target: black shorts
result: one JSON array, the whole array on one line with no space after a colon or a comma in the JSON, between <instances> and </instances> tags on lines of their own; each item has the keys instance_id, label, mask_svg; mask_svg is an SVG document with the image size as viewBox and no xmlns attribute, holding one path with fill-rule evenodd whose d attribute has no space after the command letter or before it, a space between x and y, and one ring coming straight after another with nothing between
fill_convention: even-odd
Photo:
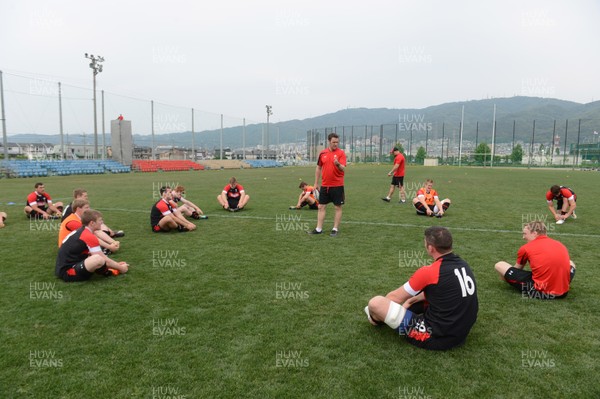
<instances>
[{"instance_id":1,"label":"black shorts","mask_svg":"<svg viewBox=\"0 0 600 399\"><path fill-rule=\"evenodd\" d=\"M410 344L420 348L431 350L447 350L465 343L466 337L437 337L432 334L432 329L425 319L423 314L414 313L415 309L414 305L409 309L407 310L407 314L412 313L412 315L405 325L398 329L399 333L404 336Z\"/></svg>"},{"instance_id":2,"label":"black shorts","mask_svg":"<svg viewBox=\"0 0 600 399\"><path fill-rule=\"evenodd\" d=\"M72 282L85 281L91 278L93 273L87 270L84 265L85 260L77 263L63 273L59 277L66 282Z\"/></svg>"},{"instance_id":3,"label":"black shorts","mask_svg":"<svg viewBox=\"0 0 600 399\"><path fill-rule=\"evenodd\" d=\"M40 213L32 209L28 216L31 219L39 219L43 218L43 214ZM40 208L42 211L47 212L48 210L48 208Z\"/></svg>"},{"instance_id":4,"label":"black shorts","mask_svg":"<svg viewBox=\"0 0 600 399\"><path fill-rule=\"evenodd\" d=\"M548 299L560 299L567 296L568 292L559 296L552 294L542 292L535 289L531 271L527 271L513 267L510 267L504 275L505 280L512 286L520 291L523 298ZM575 273L575 269L571 268L571 281Z\"/></svg>"},{"instance_id":5,"label":"black shorts","mask_svg":"<svg viewBox=\"0 0 600 399\"><path fill-rule=\"evenodd\" d=\"M233 209L238 208L240 197L236 197L234 198L228 197L227 199L229 208Z\"/></svg>"},{"instance_id":6,"label":"black shorts","mask_svg":"<svg viewBox=\"0 0 600 399\"><path fill-rule=\"evenodd\" d=\"M318 209L318 202L315 201L314 203L310 204L306 201L301 204L301 207L307 206L308 204L309 209L313 209L314 210Z\"/></svg>"},{"instance_id":7,"label":"black shorts","mask_svg":"<svg viewBox=\"0 0 600 399\"><path fill-rule=\"evenodd\" d=\"M336 206L340 206L344 204L345 198L344 190L344 186L338 186L334 187L321 187L319 191L319 204L325 205L331 202Z\"/></svg>"},{"instance_id":8,"label":"black shorts","mask_svg":"<svg viewBox=\"0 0 600 399\"><path fill-rule=\"evenodd\" d=\"M556 209L560 211L561 210L562 210L563 205L563 201L564 197L560 197L562 198L557 199L557 207ZM577 197L574 193L574 200L575 202L577 201Z\"/></svg>"},{"instance_id":9,"label":"black shorts","mask_svg":"<svg viewBox=\"0 0 600 399\"><path fill-rule=\"evenodd\" d=\"M393 176L391 183L391 185L398 187L403 187L403 184L404 176Z\"/></svg>"}]
</instances>

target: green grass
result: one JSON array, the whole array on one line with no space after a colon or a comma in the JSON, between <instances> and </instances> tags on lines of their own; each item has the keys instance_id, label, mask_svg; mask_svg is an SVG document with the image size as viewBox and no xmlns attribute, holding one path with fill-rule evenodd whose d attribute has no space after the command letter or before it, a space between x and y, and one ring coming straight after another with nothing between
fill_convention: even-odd
<instances>
[{"instance_id":1,"label":"green grass","mask_svg":"<svg viewBox=\"0 0 600 399\"><path fill-rule=\"evenodd\" d=\"M412 206L380 201L389 188L388 165L349 166L346 175L346 203L339 237L309 236L301 230L315 227L316 211L287 211L297 199L299 179L313 183L314 167L199 172L59 177L42 178L53 199L68 201L73 188L86 187L93 207L102 211L109 226L126 231L121 251L112 258L131 263L129 274L107 279L94 276L90 282L67 284L53 277L57 234L54 224L30 224L21 210L37 179L1 180L0 209L9 212L8 226L1 230L0 398L217 398L405 398L591 398L600 395L594 372L600 359L598 254L597 246L600 235L600 175L591 171L408 167L406 185L412 196L417 183L431 176L440 195L454 201L443 220L415 216ZM362 311L370 297L389 292L405 282L416 269L406 259L422 256L423 229L433 223L449 227L454 234L455 251L470 263L477 280L480 305L479 317L464 347L441 353L416 349L386 328L373 328ZM552 183L568 185L578 193L578 220L551 226L550 235L566 244L578 268L569 296L563 301L545 302L525 299L497 277L492 265L499 260L514 262L521 241L521 222L548 216L544 193ZM210 219L197 221L198 231L182 234L151 234L148 215L156 188L165 183L186 185L187 197L201 207ZM235 175L252 198L246 211L233 214L222 211L215 199L231 175ZM333 209L329 208L324 229L332 228Z\"/></svg>"}]
</instances>

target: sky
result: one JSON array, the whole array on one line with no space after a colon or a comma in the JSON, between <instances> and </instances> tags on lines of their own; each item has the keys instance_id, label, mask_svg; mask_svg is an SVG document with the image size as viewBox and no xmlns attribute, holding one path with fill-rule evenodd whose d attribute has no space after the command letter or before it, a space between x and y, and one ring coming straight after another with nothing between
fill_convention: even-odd
<instances>
[{"instance_id":1,"label":"sky","mask_svg":"<svg viewBox=\"0 0 600 399\"><path fill-rule=\"evenodd\" d=\"M151 100L155 101L155 128L162 131L191 129L191 108L195 109L196 130L218 127L222 113L228 126L266 121L266 105L272 105L272 122L313 117L348 108L420 108L450 102L520 95L557 98L585 104L599 99L600 33L600 3L596 0L534 0L480 1L474 0L368 1L228 1L72 1L22 0L0 4L0 62L5 90L6 119L9 135L23 132L58 133L58 81L63 85L63 116L65 129L73 133L93 131L92 72L84 53L104 56L103 71L97 75L97 89L105 91L106 121L122 114L133 121L138 131L150 131Z\"/></svg>"}]
</instances>

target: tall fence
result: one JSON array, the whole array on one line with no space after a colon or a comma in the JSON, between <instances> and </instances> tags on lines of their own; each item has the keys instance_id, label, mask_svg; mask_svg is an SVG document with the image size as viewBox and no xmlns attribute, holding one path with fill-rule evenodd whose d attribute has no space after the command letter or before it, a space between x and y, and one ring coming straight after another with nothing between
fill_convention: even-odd
<instances>
[{"instance_id":1,"label":"tall fence","mask_svg":"<svg viewBox=\"0 0 600 399\"><path fill-rule=\"evenodd\" d=\"M597 166L600 156L600 119L584 118L570 119L541 115L529 119L504 117L482 121L466 118L462 124L459 111L441 120L433 120L424 113L402 113L392 120L376 124L314 128L300 123L265 123L196 109L102 90L97 92L98 136L94 135L93 90L82 86L91 82L65 84L46 76L3 72L2 76L3 88L4 124L8 135L33 133L43 135L60 134L61 138L57 153L62 158L68 157L70 146L79 146L79 155L84 158L103 158L109 155L107 148L110 144L110 122L121 115L132 122L133 142L135 146L150 149L142 157L160 158L163 152L173 152L176 147L182 147L183 158L228 157L243 159L278 159L295 163L314 162L319 152L326 144L328 134L335 131L340 137L341 146L352 162L387 162L392 146L401 145L410 163L422 163L424 158L437 158L439 163L455 165L486 165L495 166L519 164L533 166Z\"/></svg>"}]
</instances>

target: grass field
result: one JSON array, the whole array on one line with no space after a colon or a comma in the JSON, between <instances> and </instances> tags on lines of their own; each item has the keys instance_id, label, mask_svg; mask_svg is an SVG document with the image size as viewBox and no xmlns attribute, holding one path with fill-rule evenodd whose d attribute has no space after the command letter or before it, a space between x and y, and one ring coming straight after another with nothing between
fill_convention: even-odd
<instances>
[{"instance_id":1,"label":"grass field","mask_svg":"<svg viewBox=\"0 0 600 399\"><path fill-rule=\"evenodd\" d=\"M339 237L305 235L304 230L315 227L316 211L288 211L299 195L298 180L314 181L314 167L119 175L52 177L42 179L53 199L69 202L73 188L87 188L92 207L101 210L108 226L126 231L121 251L112 257L131 263L129 274L106 279L94 276L90 282L66 284L54 277L58 222L29 222L22 213L24 202L37 179L1 180L0 209L9 212L8 226L0 231L1 347L0 398L517 398L600 398L600 386L596 379L600 357L600 328L598 262L600 227L600 174L566 170L528 170L408 167L405 184L411 197L424 179L431 176L440 195L454 201L444 219L417 217L411 205L381 202L389 186L388 165L357 165L347 168L344 214ZM375 328L368 323L362 309L370 297L396 289L422 264L430 263L422 246L423 229L432 224L446 225L453 233L456 252L469 262L477 279L480 307L478 319L465 346L446 352L431 352L413 348L388 328ZM544 195L551 184L570 185L578 194L577 220L549 226L550 236L565 243L579 269L566 300L545 302L527 299L498 279L492 265L500 259L514 263L518 247L523 243L520 232L523 221L548 218ZM198 230L190 233L152 234L149 225L149 212L160 185L186 185L187 198L199 205L210 219L197 221ZM247 210L236 214L221 210L215 198L233 173L251 197ZM333 208L328 209L325 230L332 228Z\"/></svg>"}]
</instances>

